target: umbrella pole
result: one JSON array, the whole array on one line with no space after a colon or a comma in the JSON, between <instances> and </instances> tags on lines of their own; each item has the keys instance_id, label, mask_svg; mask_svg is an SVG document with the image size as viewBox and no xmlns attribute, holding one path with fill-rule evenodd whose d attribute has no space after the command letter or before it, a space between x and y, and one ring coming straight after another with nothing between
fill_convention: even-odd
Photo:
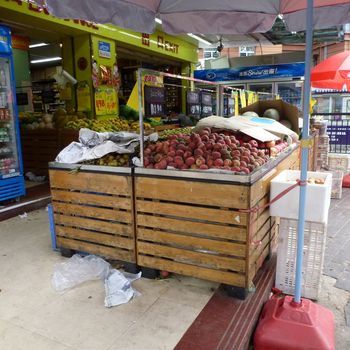
<instances>
[{"instance_id":1,"label":"umbrella pole","mask_svg":"<svg viewBox=\"0 0 350 350\"><path fill-rule=\"evenodd\" d=\"M311 74L313 34L313 0L307 0L307 9L306 38L305 61L305 78L303 94L303 125L301 147L302 147L301 158L301 180L304 185L307 181L308 158L309 128L309 117L311 82ZM302 275L303 259L304 236L305 220L306 192L307 186L303 185L300 188L299 213L298 228L297 251L295 286L294 302L300 305L301 299Z\"/></svg>"}]
</instances>

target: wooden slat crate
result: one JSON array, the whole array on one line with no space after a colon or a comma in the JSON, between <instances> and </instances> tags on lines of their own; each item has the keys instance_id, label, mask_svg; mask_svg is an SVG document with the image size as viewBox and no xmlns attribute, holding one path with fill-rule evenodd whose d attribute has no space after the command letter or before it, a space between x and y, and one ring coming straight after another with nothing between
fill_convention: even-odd
<instances>
[{"instance_id":1,"label":"wooden slat crate","mask_svg":"<svg viewBox=\"0 0 350 350\"><path fill-rule=\"evenodd\" d=\"M49 170L56 238L58 247L81 251L106 257L112 259L135 263L135 247L133 189L131 173L130 169L124 173L110 173L86 170L82 167L79 172L70 172L70 167L53 168ZM85 169L96 169L101 167L89 166Z\"/></svg>"},{"instance_id":2,"label":"wooden slat crate","mask_svg":"<svg viewBox=\"0 0 350 350\"><path fill-rule=\"evenodd\" d=\"M135 200L137 251L137 263L141 266L197 277L245 289L252 287L252 280L276 241L277 225L274 219L270 217L268 208L257 213L242 212L241 210L264 204L268 202L270 180L282 170L299 168L299 150L297 149L281 162L271 171L252 185L246 185L223 181L217 176L218 180L200 180L193 178L169 177L161 176L161 170L150 175L135 171ZM261 241L256 245L254 241Z\"/></svg>"}]
</instances>

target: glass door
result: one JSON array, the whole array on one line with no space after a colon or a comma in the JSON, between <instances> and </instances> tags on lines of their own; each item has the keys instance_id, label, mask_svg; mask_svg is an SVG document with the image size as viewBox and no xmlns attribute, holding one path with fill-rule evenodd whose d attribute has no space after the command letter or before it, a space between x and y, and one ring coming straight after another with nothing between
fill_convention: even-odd
<instances>
[{"instance_id":1,"label":"glass door","mask_svg":"<svg viewBox=\"0 0 350 350\"><path fill-rule=\"evenodd\" d=\"M301 110L302 108L302 85L303 85L301 81L296 81L298 82L282 82L276 83L277 87L276 92L280 97L282 100L286 102L296 106Z\"/></svg>"},{"instance_id":2,"label":"glass door","mask_svg":"<svg viewBox=\"0 0 350 350\"><path fill-rule=\"evenodd\" d=\"M16 133L14 109L14 101L13 92L11 86L10 60L0 56L0 180L19 175L19 165L17 148Z\"/></svg>"},{"instance_id":3,"label":"glass door","mask_svg":"<svg viewBox=\"0 0 350 350\"><path fill-rule=\"evenodd\" d=\"M251 83L249 84L248 85L248 90L256 92L260 92L262 94L259 94L259 100L269 100L272 98L273 88L273 84L271 83Z\"/></svg>"}]
</instances>

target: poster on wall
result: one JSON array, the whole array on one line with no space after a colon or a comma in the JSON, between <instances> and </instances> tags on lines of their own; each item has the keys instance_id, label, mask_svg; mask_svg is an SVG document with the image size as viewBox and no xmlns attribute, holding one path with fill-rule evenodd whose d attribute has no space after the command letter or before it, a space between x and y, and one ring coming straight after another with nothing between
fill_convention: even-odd
<instances>
[{"instance_id":1,"label":"poster on wall","mask_svg":"<svg viewBox=\"0 0 350 350\"><path fill-rule=\"evenodd\" d=\"M106 114L110 115L111 114L117 114L117 94L115 89L111 88L105 90L105 98L106 110Z\"/></svg>"},{"instance_id":2,"label":"poster on wall","mask_svg":"<svg viewBox=\"0 0 350 350\"><path fill-rule=\"evenodd\" d=\"M98 49L99 57L106 58L111 58L111 44L107 42L103 41L98 41Z\"/></svg>"},{"instance_id":3,"label":"poster on wall","mask_svg":"<svg viewBox=\"0 0 350 350\"><path fill-rule=\"evenodd\" d=\"M97 61L94 60L92 64L92 79L93 87L96 88L100 85L99 68Z\"/></svg>"},{"instance_id":4,"label":"poster on wall","mask_svg":"<svg viewBox=\"0 0 350 350\"><path fill-rule=\"evenodd\" d=\"M100 83L101 85L105 85L112 86L112 68L109 66L101 65L99 66L100 76Z\"/></svg>"},{"instance_id":5,"label":"poster on wall","mask_svg":"<svg viewBox=\"0 0 350 350\"><path fill-rule=\"evenodd\" d=\"M102 89L96 89L95 94L95 109L96 115L100 116L101 115L105 115L107 114L106 99L105 91Z\"/></svg>"}]
</instances>

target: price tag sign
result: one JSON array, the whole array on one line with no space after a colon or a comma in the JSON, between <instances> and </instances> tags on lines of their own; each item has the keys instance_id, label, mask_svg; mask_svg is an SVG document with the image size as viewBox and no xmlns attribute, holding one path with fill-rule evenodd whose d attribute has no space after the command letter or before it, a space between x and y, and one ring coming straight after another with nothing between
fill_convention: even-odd
<instances>
[{"instance_id":1,"label":"price tag sign","mask_svg":"<svg viewBox=\"0 0 350 350\"><path fill-rule=\"evenodd\" d=\"M113 89L109 89L105 91L106 112L106 114L116 114L117 112L117 100L116 91Z\"/></svg>"},{"instance_id":2,"label":"price tag sign","mask_svg":"<svg viewBox=\"0 0 350 350\"><path fill-rule=\"evenodd\" d=\"M105 91L101 90L96 90L95 95L95 107L96 115L105 115L107 114L106 97Z\"/></svg>"}]
</instances>

